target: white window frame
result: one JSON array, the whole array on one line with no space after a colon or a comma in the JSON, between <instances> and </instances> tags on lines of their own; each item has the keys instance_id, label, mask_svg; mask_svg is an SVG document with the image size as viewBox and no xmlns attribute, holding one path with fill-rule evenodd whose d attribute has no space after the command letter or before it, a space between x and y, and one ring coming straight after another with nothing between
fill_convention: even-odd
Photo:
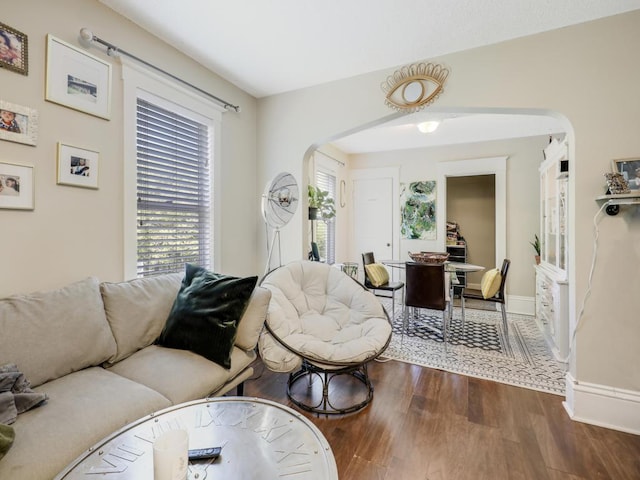
<instances>
[{"instance_id":1,"label":"white window frame","mask_svg":"<svg viewBox=\"0 0 640 480\"><path fill-rule=\"evenodd\" d=\"M334 194L334 204L336 211L336 216L331 220L333 223L333 236L334 234L333 244L334 248L333 257L334 262L337 262L337 256L338 220L339 182L340 181L338 173L333 160L328 160L319 155L315 155L313 178L313 184L317 186L317 174L320 172L334 177L336 184ZM315 228L314 224L311 228ZM328 257L325 261L329 261Z\"/></svg>"},{"instance_id":2,"label":"white window frame","mask_svg":"<svg viewBox=\"0 0 640 480\"><path fill-rule=\"evenodd\" d=\"M221 146L220 146L222 114L225 110L207 98L183 87L171 80L154 73L127 59L121 57L123 85L123 126L124 130L123 207L124 218L123 233L123 270L125 279L137 278L137 149L136 143L137 115L137 100L139 96L167 102L181 106L180 114L186 116L190 114L199 121L205 119L210 127L212 164L210 168L211 180L211 237L212 245L210 246L213 257L211 264L214 270L219 269L221 257L219 232L221 215L220 196L221 192L220 161Z\"/></svg>"}]
</instances>

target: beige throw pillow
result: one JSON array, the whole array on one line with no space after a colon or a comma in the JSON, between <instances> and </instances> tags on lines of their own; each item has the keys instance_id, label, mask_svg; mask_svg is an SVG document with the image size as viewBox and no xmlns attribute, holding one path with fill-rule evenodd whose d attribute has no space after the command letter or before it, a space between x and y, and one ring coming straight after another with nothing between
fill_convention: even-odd
<instances>
[{"instance_id":1,"label":"beige throw pillow","mask_svg":"<svg viewBox=\"0 0 640 480\"><path fill-rule=\"evenodd\" d=\"M487 299L492 297L499 291L502 278L500 271L497 267L486 272L483 276L481 282L481 291L484 298Z\"/></svg>"},{"instance_id":2,"label":"beige throw pillow","mask_svg":"<svg viewBox=\"0 0 640 480\"><path fill-rule=\"evenodd\" d=\"M374 287L378 287L388 283L389 281L389 275L387 270L385 266L381 264L377 263L372 263L374 264L365 265L365 269L370 282Z\"/></svg>"}]
</instances>

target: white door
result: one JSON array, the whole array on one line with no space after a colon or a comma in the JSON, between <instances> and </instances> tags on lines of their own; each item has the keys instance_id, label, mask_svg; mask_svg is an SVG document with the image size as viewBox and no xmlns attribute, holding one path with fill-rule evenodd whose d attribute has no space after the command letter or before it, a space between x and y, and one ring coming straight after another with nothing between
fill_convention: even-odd
<instances>
[{"instance_id":1,"label":"white door","mask_svg":"<svg viewBox=\"0 0 640 480\"><path fill-rule=\"evenodd\" d=\"M365 252L374 252L376 260L394 259L394 246L396 242L393 217L394 200L393 202L394 181L393 177L383 177L379 178L356 178L352 179L353 219L352 226L353 230L352 257L361 261L361 255Z\"/></svg>"}]
</instances>

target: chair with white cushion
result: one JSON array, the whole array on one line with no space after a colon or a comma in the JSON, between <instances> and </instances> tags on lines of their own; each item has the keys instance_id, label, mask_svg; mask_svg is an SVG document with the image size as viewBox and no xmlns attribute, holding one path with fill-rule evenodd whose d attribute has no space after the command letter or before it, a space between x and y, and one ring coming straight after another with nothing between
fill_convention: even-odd
<instances>
[{"instance_id":1,"label":"chair with white cushion","mask_svg":"<svg viewBox=\"0 0 640 480\"><path fill-rule=\"evenodd\" d=\"M326 414L355 412L365 407L373 398L373 388L367 373L367 363L382 355L390 342L392 330L390 321L379 300L359 282L336 268L324 263L305 261L296 261L271 271L260 284L271 291L272 295L264 328L259 341L260 355L267 368L273 371L290 373L286 393L294 404L307 411ZM363 384L365 389L359 388L356 401L351 402L351 387L346 388L350 403L340 406L335 405L340 402L345 403L344 397L333 381L339 377L351 381L356 378L356 385ZM312 399L313 382L318 377L321 381L322 394ZM299 395L301 381L308 380L308 387Z\"/></svg>"}]
</instances>

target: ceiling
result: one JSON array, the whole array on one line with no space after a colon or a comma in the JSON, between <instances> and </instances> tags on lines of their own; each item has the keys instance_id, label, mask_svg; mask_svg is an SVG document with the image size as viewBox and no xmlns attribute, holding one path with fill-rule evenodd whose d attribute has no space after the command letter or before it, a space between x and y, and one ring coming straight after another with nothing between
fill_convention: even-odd
<instances>
[{"instance_id":1,"label":"ceiling","mask_svg":"<svg viewBox=\"0 0 640 480\"><path fill-rule=\"evenodd\" d=\"M375 127L371 127L331 142L333 146L348 154L432 147L544 135L556 135L566 132L566 128L557 118L550 116L525 114L465 113L444 114L429 110L398 118ZM436 120L441 122L434 133L421 133L417 127L420 122Z\"/></svg>"},{"instance_id":2,"label":"ceiling","mask_svg":"<svg viewBox=\"0 0 640 480\"><path fill-rule=\"evenodd\" d=\"M252 95L259 98L385 69L394 69L399 66L451 53L563 27L633 10L640 9L640 0L396 0L325 0L321 2L306 0L234 0L99 0L104 4L165 41ZM495 118L459 115L446 120L434 134L414 136L413 142L447 141L445 134L459 128L455 138L467 142L467 133L472 137L487 128L495 132L494 122L505 122L500 128L517 125L541 124L545 118ZM387 143L374 148L392 149L400 131L416 133L414 129L396 123L393 130L379 130L372 140L387 138ZM340 147L348 152L362 151L364 139L355 137L349 144L345 139ZM135 46L118 44L117 38L108 40L136 55ZM544 133L557 127L553 118L549 125L538 125Z\"/></svg>"}]
</instances>

